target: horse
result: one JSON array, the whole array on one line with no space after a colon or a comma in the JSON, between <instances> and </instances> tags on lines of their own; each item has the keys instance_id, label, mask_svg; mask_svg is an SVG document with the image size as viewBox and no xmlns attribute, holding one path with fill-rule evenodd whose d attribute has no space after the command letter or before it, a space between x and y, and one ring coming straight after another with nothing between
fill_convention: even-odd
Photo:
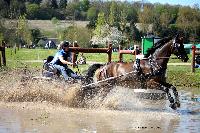
<instances>
[{"instance_id":1,"label":"horse","mask_svg":"<svg viewBox=\"0 0 200 133\"><path fill-rule=\"evenodd\" d=\"M95 64L91 65L88 69L87 75L87 79L93 77L94 80L92 82L102 81L111 78L118 78L118 81L114 84L119 85L117 84L128 87L135 89L139 88L152 89L159 89L163 91L167 94L168 99L170 103L170 107L173 109L177 109L180 105L178 93L176 89L176 87L171 84L166 82L166 76L167 64L171 55L173 54L177 56L177 58L182 60L183 62L187 62L189 58L188 57L183 44L183 38L178 35L174 36L176 37L170 38L172 37L167 37L160 40L151 47L153 48L148 49L146 54L143 59L137 59L133 62L112 62L105 64ZM173 89L174 98L172 97L170 93L169 89Z\"/></svg>"}]
</instances>

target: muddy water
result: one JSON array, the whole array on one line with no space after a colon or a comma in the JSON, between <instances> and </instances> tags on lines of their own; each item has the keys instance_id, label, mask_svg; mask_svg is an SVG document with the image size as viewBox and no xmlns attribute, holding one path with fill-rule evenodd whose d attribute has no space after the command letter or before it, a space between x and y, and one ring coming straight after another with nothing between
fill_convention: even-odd
<instances>
[{"instance_id":1,"label":"muddy water","mask_svg":"<svg viewBox=\"0 0 200 133\"><path fill-rule=\"evenodd\" d=\"M0 133L25 133L29 132L46 133L54 133L79 132L83 133L103 132L153 132L157 133L164 132L168 133L173 132L181 133L188 132L196 133L200 132L200 95L195 95L189 91L179 90L181 103L181 108L175 111L168 107L169 103L165 100L147 100L139 99L134 96L133 90L124 88L116 87L108 91L101 89L94 92L88 92L85 95L80 88L80 84L66 85L65 83L54 81L32 80L33 79L26 74L30 72L14 72L18 76L13 76L13 73L7 73L5 77L1 77L0 82L1 83L0 90Z\"/></svg>"}]
</instances>

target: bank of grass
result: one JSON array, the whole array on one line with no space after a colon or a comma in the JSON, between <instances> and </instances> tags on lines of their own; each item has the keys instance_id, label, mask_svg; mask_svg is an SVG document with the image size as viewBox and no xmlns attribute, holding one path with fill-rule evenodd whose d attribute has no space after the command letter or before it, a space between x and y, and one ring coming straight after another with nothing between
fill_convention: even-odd
<instances>
[{"instance_id":1,"label":"bank of grass","mask_svg":"<svg viewBox=\"0 0 200 133\"><path fill-rule=\"evenodd\" d=\"M20 49L16 51L16 55L13 49L6 49L7 67L8 69L19 68L27 68L42 69L43 59L50 55L54 55L56 51L55 49L28 49ZM167 78L168 82L169 82L176 86L183 87L200 88L200 70L196 68L196 73L191 73L191 66L186 65L182 66L168 66L167 73ZM91 53L86 53L83 55L87 58L87 62L95 62L106 63L107 61L107 54ZM89 66L88 64L85 65L81 65L80 64L78 68L73 68L75 72L76 71L83 73L86 71ZM130 61L134 60L132 55L124 55L124 60L126 61ZM115 52L112 55L112 61L118 61L118 54L119 53ZM181 62L181 61L177 59L170 59L170 63L176 62L175 63ZM191 55L189 55L190 60L187 62L191 62Z\"/></svg>"}]
</instances>

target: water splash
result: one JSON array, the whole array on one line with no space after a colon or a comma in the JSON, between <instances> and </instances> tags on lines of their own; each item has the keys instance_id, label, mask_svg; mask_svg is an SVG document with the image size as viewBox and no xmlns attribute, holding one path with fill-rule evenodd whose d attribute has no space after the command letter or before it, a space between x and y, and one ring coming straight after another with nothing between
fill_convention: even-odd
<instances>
[{"instance_id":1,"label":"water splash","mask_svg":"<svg viewBox=\"0 0 200 133\"><path fill-rule=\"evenodd\" d=\"M134 96L134 91L130 89L120 87L110 88L100 88L85 90L81 89L81 84L75 83L77 84L68 84L62 81L55 80L51 80L33 79L33 76L38 75L40 71L26 70L16 70L14 71L10 71L1 75L0 78L2 79L0 82L1 85L0 90L0 101L9 102L44 102L60 104L70 107L74 107L97 108L106 108L111 109L124 110L141 109L145 107L147 108L151 108L149 102L144 100L140 100ZM165 107L161 107L159 101L153 103L157 109L162 109ZM163 102L160 103L163 105Z\"/></svg>"}]
</instances>

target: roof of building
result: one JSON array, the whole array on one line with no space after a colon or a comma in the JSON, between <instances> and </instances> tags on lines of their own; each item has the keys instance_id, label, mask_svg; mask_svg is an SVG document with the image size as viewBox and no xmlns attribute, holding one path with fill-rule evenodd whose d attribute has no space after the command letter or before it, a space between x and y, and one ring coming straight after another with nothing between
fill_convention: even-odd
<instances>
[{"instance_id":1,"label":"roof of building","mask_svg":"<svg viewBox=\"0 0 200 133\"><path fill-rule=\"evenodd\" d=\"M184 44L184 48L191 48L193 45L194 44Z\"/></svg>"},{"instance_id":2,"label":"roof of building","mask_svg":"<svg viewBox=\"0 0 200 133\"><path fill-rule=\"evenodd\" d=\"M196 48L200 48L200 44L196 44L196 46L195 44Z\"/></svg>"}]
</instances>

